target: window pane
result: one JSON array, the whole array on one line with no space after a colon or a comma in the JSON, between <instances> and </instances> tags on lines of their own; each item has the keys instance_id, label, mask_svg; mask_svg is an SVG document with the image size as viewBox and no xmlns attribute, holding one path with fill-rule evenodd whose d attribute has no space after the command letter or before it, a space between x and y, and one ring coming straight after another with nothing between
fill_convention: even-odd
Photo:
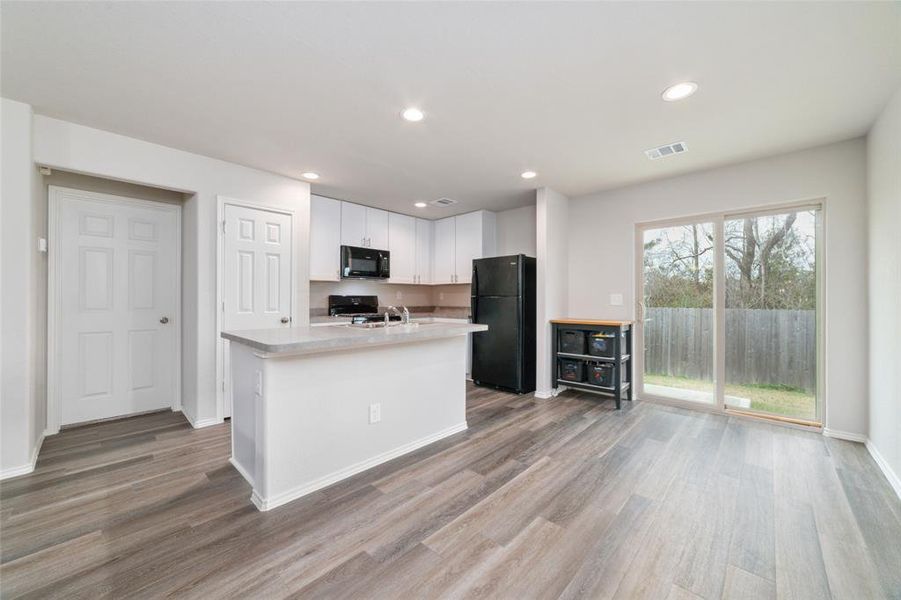
<instances>
[{"instance_id":1,"label":"window pane","mask_svg":"<svg viewBox=\"0 0 901 600\"><path fill-rule=\"evenodd\" d=\"M816 265L817 223L818 209L777 214L745 217L725 220L726 363L725 402L727 406L812 420L816 419L816 300L817 296Z\"/></svg>"},{"instance_id":2,"label":"window pane","mask_svg":"<svg viewBox=\"0 0 901 600\"><path fill-rule=\"evenodd\" d=\"M645 230L643 239L644 315L643 331L644 355L643 392L650 395L711 404L715 403L713 339L714 320L713 309L713 287L714 251L712 222Z\"/></svg>"}]
</instances>

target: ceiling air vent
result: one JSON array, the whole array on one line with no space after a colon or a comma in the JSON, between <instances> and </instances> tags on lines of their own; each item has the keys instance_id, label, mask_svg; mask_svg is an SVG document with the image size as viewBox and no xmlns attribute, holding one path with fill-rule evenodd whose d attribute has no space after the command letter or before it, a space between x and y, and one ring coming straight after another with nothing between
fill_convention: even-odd
<instances>
[{"instance_id":1,"label":"ceiling air vent","mask_svg":"<svg viewBox=\"0 0 901 600\"><path fill-rule=\"evenodd\" d=\"M431 205L444 207L453 205L458 203L457 201L446 197L441 198L437 199L430 202Z\"/></svg>"},{"instance_id":2,"label":"ceiling air vent","mask_svg":"<svg viewBox=\"0 0 901 600\"><path fill-rule=\"evenodd\" d=\"M646 150L645 153L649 159L654 160L668 156L685 152L687 151L687 145L683 142L677 142Z\"/></svg>"}]
</instances>

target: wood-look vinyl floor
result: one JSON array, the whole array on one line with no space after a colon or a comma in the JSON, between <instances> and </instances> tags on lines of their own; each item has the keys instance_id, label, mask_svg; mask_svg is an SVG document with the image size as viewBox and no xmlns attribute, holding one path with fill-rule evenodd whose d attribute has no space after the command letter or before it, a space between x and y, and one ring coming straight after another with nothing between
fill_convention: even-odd
<instances>
[{"instance_id":1,"label":"wood-look vinyl floor","mask_svg":"<svg viewBox=\"0 0 901 600\"><path fill-rule=\"evenodd\" d=\"M651 598L655 599L782 598L901 599L901 505L863 446L778 426L643 403L628 404L617 413L610 402L576 394L541 400L470 387L468 405L469 430L272 511L261 514L249 503L250 487L229 464L229 425L193 430L179 414L161 413L72 429L46 440L35 473L0 483L0 595L5 598L150 598L170 596L202 598Z\"/></svg>"}]
</instances>

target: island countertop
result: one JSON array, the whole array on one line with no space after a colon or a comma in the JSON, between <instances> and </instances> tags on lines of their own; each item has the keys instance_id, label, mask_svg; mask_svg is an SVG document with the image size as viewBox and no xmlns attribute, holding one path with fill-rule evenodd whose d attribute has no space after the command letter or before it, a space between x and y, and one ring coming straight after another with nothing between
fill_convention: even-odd
<instances>
[{"instance_id":1,"label":"island countertop","mask_svg":"<svg viewBox=\"0 0 901 600\"><path fill-rule=\"evenodd\" d=\"M347 326L315 327L311 326L222 332L221 337L230 341L246 345L267 355L293 355L312 354L420 341L486 331L488 326L479 324L420 321L411 324L369 329Z\"/></svg>"}]
</instances>

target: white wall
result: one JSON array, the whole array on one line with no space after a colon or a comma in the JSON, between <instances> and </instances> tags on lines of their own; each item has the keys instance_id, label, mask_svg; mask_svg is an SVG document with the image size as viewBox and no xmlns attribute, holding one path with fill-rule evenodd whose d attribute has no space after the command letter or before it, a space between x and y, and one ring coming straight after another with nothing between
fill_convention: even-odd
<instances>
[{"instance_id":1,"label":"white wall","mask_svg":"<svg viewBox=\"0 0 901 600\"><path fill-rule=\"evenodd\" d=\"M868 161L869 253L869 361L869 435L871 447L884 463L882 468L889 472L897 493L901 495L901 391L901 289L901 181L901 89L891 100L869 134L867 142Z\"/></svg>"},{"instance_id":2,"label":"white wall","mask_svg":"<svg viewBox=\"0 0 901 600\"><path fill-rule=\"evenodd\" d=\"M866 147L862 138L806 150L575 198L570 207L569 313L573 316L620 319L634 318L634 237L635 223L808 199L825 198L827 285L825 299L827 413L825 425L830 429L859 435L867 433L867 402L860 378L852 375L867 372ZM610 293L623 294L624 306L610 306Z\"/></svg>"},{"instance_id":3,"label":"white wall","mask_svg":"<svg viewBox=\"0 0 901 600\"><path fill-rule=\"evenodd\" d=\"M539 188L536 193L536 247L537 279L536 302L537 323L536 328L536 397L548 397L551 392L551 360L552 342L549 320L556 318L567 317L569 285L569 250L568 239L569 235L570 203L569 199L549 188Z\"/></svg>"},{"instance_id":4,"label":"white wall","mask_svg":"<svg viewBox=\"0 0 901 600\"><path fill-rule=\"evenodd\" d=\"M46 362L43 343L36 343L45 328L46 318L41 313L45 296L46 274L46 257L38 252L37 239L43 235L46 209L37 202L39 195L39 176L31 161L32 143L32 112L28 105L0 98L0 203L0 338L0 477L9 477L32 470L44 428L45 391L42 379Z\"/></svg>"},{"instance_id":5,"label":"white wall","mask_svg":"<svg viewBox=\"0 0 901 600\"><path fill-rule=\"evenodd\" d=\"M217 397L222 374L217 349L221 346L216 326L217 212L217 196L223 196L295 211L295 275L298 303L297 324L307 324L309 311L308 249L309 219L309 185L303 182L210 158L42 116L35 116L33 121L34 141L34 161L39 164L95 176L190 193L183 207L183 334L182 402L185 415L197 426L212 424L221 419Z\"/></svg>"},{"instance_id":6,"label":"white wall","mask_svg":"<svg viewBox=\"0 0 901 600\"><path fill-rule=\"evenodd\" d=\"M499 212L496 213L496 227L497 255L502 256L522 253L535 258L537 249L536 232L536 206L532 205Z\"/></svg>"}]
</instances>

